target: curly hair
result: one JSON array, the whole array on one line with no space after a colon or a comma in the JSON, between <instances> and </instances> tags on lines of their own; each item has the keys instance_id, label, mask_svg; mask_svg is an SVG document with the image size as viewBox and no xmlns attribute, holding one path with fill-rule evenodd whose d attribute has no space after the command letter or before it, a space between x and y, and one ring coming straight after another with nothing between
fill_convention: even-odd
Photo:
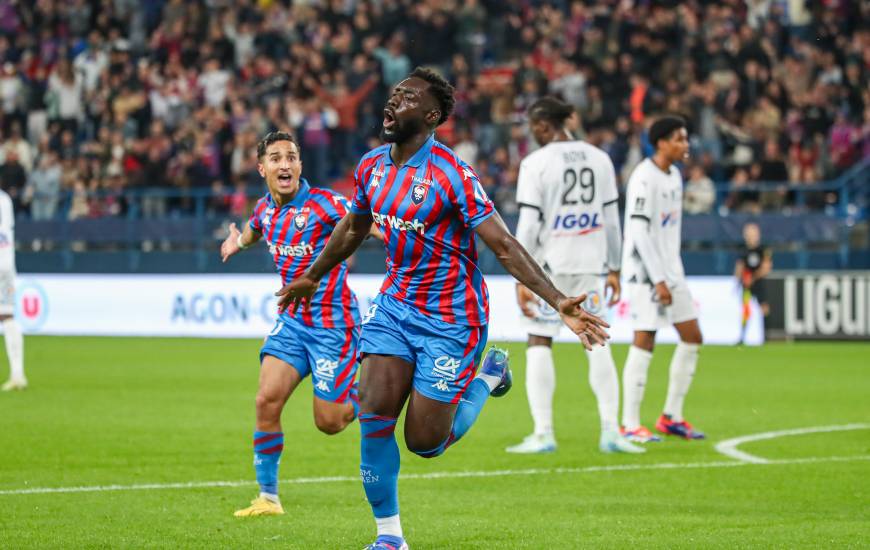
<instances>
[{"instance_id":1,"label":"curly hair","mask_svg":"<svg viewBox=\"0 0 870 550\"><path fill-rule=\"evenodd\" d=\"M451 84L438 73L431 69L418 67L410 73L409 77L416 77L426 81L429 85L429 91L434 97L438 103L441 111L441 116L437 122L436 126L440 125L448 119L453 110L455 103L454 93L455 89Z\"/></svg>"},{"instance_id":2,"label":"curly hair","mask_svg":"<svg viewBox=\"0 0 870 550\"><path fill-rule=\"evenodd\" d=\"M658 142L662 139L670 139L674 131L684 128L688 129L686 120L683 117L675 115L667 115L657 119L650 127L648 131L648 138L651 145L656 149L658 148Z\"/></svg>"},{"instance_id":3,"label":"curly hair","mask_svg":"<svg viewBox=\"0 0 870 550\"><path fill-rule=\"evenodd\" d=\"M286 132L274 131L267 134L257 145L257 158L261 159L265 156L268 146L274 143L282 141L288 141L295 144L298 150L300 149L299 144L292 135Z\"/></svg>"}]
</instances>

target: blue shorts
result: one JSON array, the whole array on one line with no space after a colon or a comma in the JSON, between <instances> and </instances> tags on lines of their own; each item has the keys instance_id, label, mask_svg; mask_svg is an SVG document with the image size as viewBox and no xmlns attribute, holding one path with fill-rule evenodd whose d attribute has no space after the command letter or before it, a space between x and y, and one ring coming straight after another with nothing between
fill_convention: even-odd
<instances>
[{"instance_id":1,"label":"blue shorts","mask_svg":"<svg viewBox=\"0 0 870 550\"><path fill-rule=\"evenodd\" d=\"M325 328L309 327L288 316L280 316L276 324L266 338L260 352L261 364L265 355L273 356L287 363L297 370L302 378L311 373L315 396L325 400L338 403L348 402L351 388L355 380L358 364L356 360L359 340L359 327L335 328Z\"/></svg>"},{"instance_id":2,"label":"blue shorts","mask_svg":"<svg viewBox=\"0 0 870 550\"><path fill-rule=\"evenodd\" d=\"M487 341L487 326L477 327L447 323L426 315L411 305L387 295L379 294L363 317L360 345L360 357L367 354L394 355L415 365L413 387L421 394L431 399L447 403L457 403L474 376Z\"/></svg>"}]
</instances>

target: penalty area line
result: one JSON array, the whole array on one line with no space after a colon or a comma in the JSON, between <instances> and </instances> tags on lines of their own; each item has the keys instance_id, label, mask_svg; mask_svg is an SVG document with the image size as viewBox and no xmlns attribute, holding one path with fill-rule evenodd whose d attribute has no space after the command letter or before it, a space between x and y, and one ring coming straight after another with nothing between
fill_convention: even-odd
<instances>
[{"instance_id":1,"label":"penalty area line","mask_svg":"<svg viewBox=\"0 0 870 550\"><path fill-rule=\"evenodd\" d=\"M787 459L772 459L762 463L743 461L722 461L675 463L605 465L581 467L534 468L481 471L447 471L400 475L400 480L422 480L546 475L655 470L729 468L757 465L792 465L839 462L870 461L870 455L852 456L812 457ZM242 481L213 481L139 484L123 485L119 484L87 486L49 487L40 487L0 490L0 495L17 495L71 493L185 489L255 486L253 479ZM286 485L303 484L320 484L359 481L358 476L326 476L288 479L279 482Z\"/></svg>"}]
</instances>

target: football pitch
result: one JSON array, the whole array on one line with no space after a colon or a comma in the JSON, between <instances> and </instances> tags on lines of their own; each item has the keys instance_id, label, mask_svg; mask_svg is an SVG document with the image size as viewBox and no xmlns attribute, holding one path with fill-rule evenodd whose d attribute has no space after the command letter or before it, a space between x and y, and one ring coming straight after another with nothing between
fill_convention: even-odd
<instances>
[{"instance_id":1,"label":"football pitch","mask_svg":"<svg viewBox=\"0 0 870 550\"><path fill-rule=\"evenodd\" d=\"M516 456L503 452L532 430L525 395L523 345L509 344L516 385L506 397L491 400L466 438L438 459L425 460L402 449L400 492L403 525L410 548L850 548L870 545L870 344L770 344L762 348L704 347L686 407L687 418L709 434L705 442L666 439L639 456L603 455L597 451L598 419L580 345L556 345L557 384L555 422L559 451L550 455ZM27 337L25 346L30 390L0 396L0 548L242 548L359 549L373 540L376 531L357 475L359 430L355 423L338 436L324 436L313 426L310 382L303 383L284 411L285 446L280 474L285 516L238 519L231 515L256 495L251 450L259 341L229 340ZM672 346L658 346L650 370L642 419L651 428L664 402ZM615 346L614 356L620 371L628 348ZM715 450L720 443L738 459Z\"/></svg>"}]
</instances>

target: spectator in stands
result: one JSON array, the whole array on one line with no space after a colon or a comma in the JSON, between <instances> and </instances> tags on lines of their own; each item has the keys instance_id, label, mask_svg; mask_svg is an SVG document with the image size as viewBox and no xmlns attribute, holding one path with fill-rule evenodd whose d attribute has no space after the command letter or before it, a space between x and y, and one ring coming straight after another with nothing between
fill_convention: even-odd
<instances>
[{"instance_id":1,"label":"spectator in stands","mask_svg":"<svg viewBox=\"0 0 870 550\"><path fill-rule=\"evenodd\" d=\"M31 216L35 220L51 220L55 217L60 196L61 182L61 167L55 151L48 151L40 156L37 165L30 175L24 193L24 202L29 203Z\"/></svg>"},{"instance_id":2,"label":"spectator in stands","mask_svg":"<svg viewBox=\"0 0 870 550\"><path fill-rule=\"evenodd\" d=\"M735 170L730 182L731 191L726 201L726 206L733 211L737 211L757 213L760 211L759 196L759 192L748 188L751 186L749 171L746 167L740 167Z\"/></svg>"},{"instance_id":3,"label":"spectator in stands","mask_svg":"<svg viewBox=\"0 0 870 550\"><path fill-rule=\"evenodd\" d=\"M2 73L0 73L0 109L2 109L3 121L3 130L8 131L13 123L20 123L25 119L24 110L26 106L26 88L16 66L11 61L6 61L2 66Z\"/></svg>"},{"instance_id":4,"label":"spectator in stands","mask_svg":"<svg viewBox=\"0 0 870 550\"><path fill-rule=\"evenodd\" d=\"M640 138L646 118L669 108L686 114L698 140L692 145L709 178L725 181L738 165L748 168L748 178L766 177L771 166L762 152L771 138L782 141L791 182L818 181L835 176L870 155L870 103L864 22L870 17L868 2L839 2L835 8L815 9L803 2L614 3L610 0L527 2L519 0L416 3L411 0L323 2L104 2L73 0L66 2L16 2L7 4L0 25L0 126L8 136L15 123L34 145L47 133L51 147L64 156L88 156L87 192L105 187L107 174L118 174L138 187L209 186L219 179L221 196L236 185L238 174L249 174L250 162L234 152L249 133L259 135L280 127L297 130L311 175L327 178L346 174L345 167L356 162L361 144L377 134L385 90L417 64L433 64L449 74L457 89L456 124L465 127L484 158L504 148L509 162L490 163L490 181L495 188L510 180L529 132L517 124L524 104L550 89L576 106L581 116L580 134L611 153L620 172L631 169L642 153ZM152 155L150 129L154 120L163 122L170 147ZM468 137L462 130L451 136L449 123L438 134L451 145ZM764 207L777 208L779 199L761 201ZM26 155L19 150L19 161L29 170ZM309 101L320 90L319 105Z\"/></svg>"},{"instance_id":5,"label":"spectator in stands","mask_svg":"<svg viewBox=\"0 0 870 550\"><path fill-rule=\"evenodd\" d=\"M716 190L713 182L704 172L703 167L698 164L693 164L689 169L689 177L686 182L683 195L683 209L686 214L704 214L712 212L716 199Z\"/></svg>"},{"instance_id":6,"label":"spectator in stands","mask_svg":"<svg viewBox=\"0 0 870 550\"><path fill-rule=\"evenodd\" d=\"M46 100L49 110L49 120L59 120L63 129L69 129L75 132L84 115L83 100L83 84L81 76L73 72L71 62L67 59L62 57L58 62L48 81L48 93L50 99Z\"/></svg>"},{"instance_id":7,"label":"spectator in stands","mask_svg":"<svg viewBox=\"0 0 870 550\"><path fill-rule=\"evenodd\" d=\"M9 148L5 150L5 155L2 166L0 166L0 183L13 202L13 208L15 212L21 212L25 185L27 183L28 175L27 171L19 160L17 148Z\"/></svg>"}]
</instances>

